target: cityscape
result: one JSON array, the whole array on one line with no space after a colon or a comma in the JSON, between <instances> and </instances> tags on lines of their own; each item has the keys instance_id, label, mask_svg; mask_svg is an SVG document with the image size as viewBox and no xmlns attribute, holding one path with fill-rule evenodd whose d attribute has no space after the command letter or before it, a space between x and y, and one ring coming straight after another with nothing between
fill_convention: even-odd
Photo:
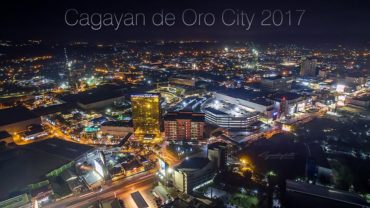
<instances>
[{"instance_id":1,"label":"cityscape","mask_svg":"<svg viewBox=\"0 0 370 208\"><path fill-rule=\"evenodd\" d=\"M14 22L14 26L1 20L4 30L0 36L0 208L211 208L273 208L370 207L370 24L370 7L356 0L356 5L340 2L336 12L328 12L333 25L325 25L328 21L322 11L306 4L295 4L287 9L290 19L291 11L300 11L299 22L292 30L290 22L281 27L275 22L275 18L282 10L262 10L273 14L272 27L283 28L275 33L254 27L251 16L245 15L249 23L248 30L256 29L256 35L240 38L246 29L233 30L222 25L207 26L211 12L203 15L205 25L190 29L176 25L168 30L142 26L132 31L95 31L59 23L66 11L72 11L70 3L51 5L44 0L19 6L15 3L5 7L3 16ZM51 18L43 17L43 22L30 26L19 27L19 19L27 19L25 14L16 11L33 11L47 11ZM342 33L337 24L347 9L359 15L345 21L351 31L333 37L332 33ZM145 18L158 9L148 2L141 17ZM183 5L168 7L169 3L162 2L158 7L182 9ZM29 24L40 18L39 13L25 21ZM315 29L319 35L306 36L306 31ZM196 11L204 9L204 4L192 7ZM225 4L214 3L212 11ZM97 11L101 6L96 5L87 8ZM317 12L323 20L316 25ZM325 9L332 4L328 1L321 6ZM140 4L131 2L128 6L135 8ZM275 39L280 35L286 35L286 40ZM259 9L265 4L261 3L252 4ZM54 26L46 27L51 21L57 22ZM240 3L227 2L237 8ZM82 11L82 4L75 7ZM174 11L172 21L178 15ZM296 31L303 26L302 33Z\"/></svg>"}]
</instances>

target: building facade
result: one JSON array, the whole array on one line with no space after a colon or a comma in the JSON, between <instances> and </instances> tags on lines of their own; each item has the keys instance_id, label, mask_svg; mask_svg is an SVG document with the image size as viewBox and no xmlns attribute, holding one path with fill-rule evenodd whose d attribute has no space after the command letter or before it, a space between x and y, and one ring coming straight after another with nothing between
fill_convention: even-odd
<instances>
[{"instance_id":1,"label":"building facade","mask_svg":"<svg viewBox=\"0 0 370 208\"><path fill-rule=\"evenodd\" d=\"M157 138L160 138L160 119L161 115L160 106L160 94L137 94L131 95L132 111L132 118L133 122L134 134L135 138L142 140L149 140Z\"/></svg>"},{"instance_id":2,"label":"building facade","mask_svg":"<svg viewBox=\"0 0 370 208\"><path fill-rule=\"evenodd\" d=\"M173 140L189 140L196 139L194 140L203 139L204 127L205 115L202 113L197 113L181 111L179 112L171 112L166 114L164 118L164 126L166 139Z\"/></svg>"},{"instance_id":3,"label":"building facade","mask_svg":"<svg viewBox=\"0 0 370 208\"><path fill-rule=\"evenodd\" d=\"M317 76L316 75L316 72L317 60L315 59L312 60L306 59L302 61L300 72L300 76L313 77Z\"/></svg>"}]
</instances>

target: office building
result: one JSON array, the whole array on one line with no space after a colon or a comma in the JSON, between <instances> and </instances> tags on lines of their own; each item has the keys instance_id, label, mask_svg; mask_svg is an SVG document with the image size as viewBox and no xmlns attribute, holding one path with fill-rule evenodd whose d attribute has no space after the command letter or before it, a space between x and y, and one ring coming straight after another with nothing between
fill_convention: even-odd
<instances>
[{"instance_id":1,"label":"office building","mask_svg":"<svg viewBox=\"0 0 370 208\"><path fill-rule=\"evenodd\" d=\"M160 94L137 94L131 95L132 111L132 117L133 121L134 133L135 138L142 140L151 140L156 138L160 138L160 119L161 115L160 106Z\"/></svg>"},{"instance_id":2,"label":"office building","mask_svg":"<svg viewBox=\"0 0 370 208\"><path fill-rule=\"evenodd\" d=\"M164 118L164 127L166 139L173 140L193 140L203 139L205 117L205 113L197 113L191 112L181 111L179 112L171 112L166 114Z\"/></svg>"}]
</instances>

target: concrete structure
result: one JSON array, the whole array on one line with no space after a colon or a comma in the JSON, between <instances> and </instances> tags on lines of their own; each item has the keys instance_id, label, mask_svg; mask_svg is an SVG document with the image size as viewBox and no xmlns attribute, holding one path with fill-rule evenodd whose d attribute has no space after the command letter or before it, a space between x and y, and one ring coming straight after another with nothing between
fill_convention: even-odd
<instances>
[{"instance_id":1,"label":"concrete structure","mask_svg":"<svg viewBox=\"0 0 370 208\"><path fill-rule=\"evenodd\" d=\"M115 137L125 137L127 134L132 133L134 132L132 124L132 122L122 121L109 121L102 124L100 129L103 135L104 134L111 135Z\"/></svg>"},{"instance_id":2,"label":"concrete structure","mask_svg":"<svg viewBox=\"0 0 370 208\"><path fill-rule=\"evenodd\" d=\"M313 77L317 76L316 75L316 71L317 61L316 59L308 60L310 59L306 59L302 61L300 72L300 76Z\"/></svg>"},{"instance_id":3,"label":"concrete structure","mask_svg":"<svg viewBox=\"0 0 370 208\"><path fill-rule=\"evenodd\" d=\"M267 117L272 117L273 112L274 108L273 102L266 100L265 93L261 93L252 91L250 90L236 89L229 90L231 89L225 89L213 93L213 95L216 99L221 100L227 101L229 103L236 105L240 105L247 108L251 109L252 111L256 111L261 113L265 115Z\"/></svg>"},{"instance_id":4,"label":"concrete structure","mask_svg":"<svg viewBox=\"0 0 370 208\"><path fill-rule=\"evenodd\" d=\"M227 167L226 165L227 161L227 144L222 142L217 142L208 145L207 154L208 159L212 161L214 164L216 169L220 171L225 171Z\"/></svg>"},{"instance_id":5,"label":"concrete structure","mask_svg":"<svg viewBox=\"0 0 370 208\"><path fill-rule=\"evenodd\" d=\"M276 76L272 77L263 77L261 80L261 87L269 91L287 91L292 88L291 87L293 80L293 79L289 77Z\"/></svg>"},{"instance_id":6,"label":"concrete structure","mask_svg":"<svg viewBox=\"0 0 370 208\"><path fill-rule=\"evenodd\" d=\"M142 140L149 140L160 137L160 119L161 115L160 106L160 94L137 94L131 95L132 111L132 115L134 131L135 138Z\"/></svg>"},{"instance_id":7,"label":"concrete structure","mask_svg":"<svg viewBox=\"0 0 370 208\"><path fill-rule=\"evenodd\" d=\"M6 131L11 134L13 134L21 132L26 131L29 126L35 124L40 125L41 123L41 118L38 116L34 115L31 111L26 108L22 106L16 106L18 107L14 107L0 110L0 131Z\"/></svg>"},{"instance_id":8,"label":"concrete structure","mask_svg":"<svg viewBox=\"0 0 370 208\"><path fill-rule=\"evenodd\" d=\"M212 124L225 128L236 128L241 129L246 128L250 125L256 122L257 122L259 117L257 113L240 114L236 115L232 113L228 113L223 111L214 109L214 108L209 107L205 109L204 110L206 114L206 122Z\"/></svg>"},{"instance_id":9,"label":"concrete structure","mask_svg":"<svg viewBox=\"0 0 370 208\"><path fill-rule=\"evenodd\" d=\"M192 193L193 189L209 181L213 178L215 174L215 170L212 162L207 158L196 157L194 158L190 158L185 160L179 165L174 169L173 178L174 186L180 191L184 193Z\"/></svg>"},{"instance_id":10,"label":"concrete structure","mask_svg":"<svg viewBox=\"0 0 370 208\"><path fill-rule=\"evenodd\" d=\"M287 93L282 92L278 92L268 96L268 98L267 99L274 103L274 108L278 110L278 117L287 115L291 115L297 112L302 111L307 107L305 106L310 104L310 99L309 97L305 97L301 95L295 93L285 92Z\"/></svg>"},{"instance_id":11,"label":"concrete structure","mask_svg":"<svg viewBox=\"0 0 370 208\"><path fill-rule=\"evenodd\" d=\"M189 140L196 139L194 140L203 139L205 117L205 113L197 113L182 111L178 112L170 112L165 115L164 120L164 126L166 139L175 140Z\"/></svg>"}]
</instances>

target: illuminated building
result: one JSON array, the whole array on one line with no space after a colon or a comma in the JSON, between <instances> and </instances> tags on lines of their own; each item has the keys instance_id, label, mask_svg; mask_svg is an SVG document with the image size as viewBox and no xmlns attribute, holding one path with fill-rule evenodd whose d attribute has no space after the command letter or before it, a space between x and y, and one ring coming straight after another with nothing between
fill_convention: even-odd
<instances>
[{"instance_id":1,"label":"illuminated building","mask_svg":"<svg viewBox=\"0 0 370 208\"><path fill-rule=\"evenodd\" d=\"M156 138L160 138L160 119L161 115L160 108L160 94L137 94L131 96L132 110L132 115L134 131L135 138L148 140Z\"/></svg>"},{"instance_id":2,"label":"illuminated building","mask_svg":"<svg viewBox=\"0 0 370 208\"><path fill-rule=\"evenodd\" d=\"M205 116L204 113L197 113L181 111L179 112L171 112L167 114L164 118L164 127L165 131L166 139L176 140L180 140L203 139L204 125Z\"/></svg>"}]
</instances>

